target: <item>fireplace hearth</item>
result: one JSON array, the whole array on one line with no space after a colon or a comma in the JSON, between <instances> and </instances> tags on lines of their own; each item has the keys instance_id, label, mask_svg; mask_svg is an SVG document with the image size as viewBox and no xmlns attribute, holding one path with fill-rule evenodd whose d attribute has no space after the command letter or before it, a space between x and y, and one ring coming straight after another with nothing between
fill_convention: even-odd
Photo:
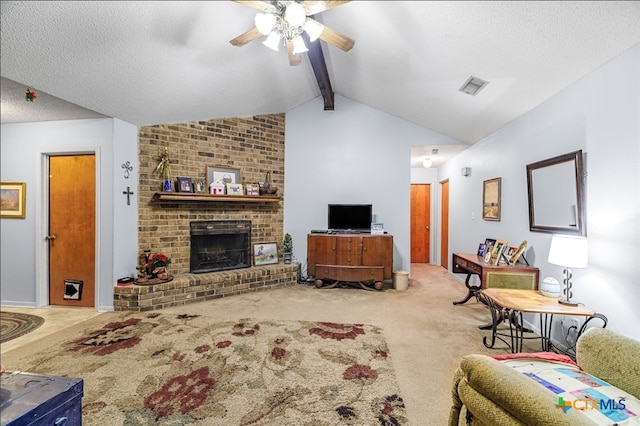
<instances>
[{"instance_id":1,"label":"fireplace hearth","mask_svg":"<svg viewBox=\"0 0 640 426\"><path fill-rule=\"evenodd\" d=\"M190 223L190 273L201 273L246 268L251 266L250 242L251 238L251 220L222 220L218 221L199 221Z\"/></svg>"}]
</instances>

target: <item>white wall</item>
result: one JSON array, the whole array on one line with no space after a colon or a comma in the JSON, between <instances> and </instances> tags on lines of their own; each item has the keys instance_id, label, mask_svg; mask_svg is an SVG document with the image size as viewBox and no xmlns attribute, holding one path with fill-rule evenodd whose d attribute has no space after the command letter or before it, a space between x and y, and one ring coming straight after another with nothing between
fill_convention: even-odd
<instances>
[{"instance_id":1,"label":"white wall","mask_svg":"<svg viewBox=\"0 0 640 426\"><path fill-rule=\"evenodd\" d=\"M137 258L137 211L131 211L130 216L120 213L123 196L117 194L125 189L114 185L114 173L122 174L121 159L132 154L137 164L137 128L121 121L110 119L92 119L16 124L5 124L1 126L1 181L27 182L26 219L1 219L1 301L3 306L39 307L48 304L47 243L43 241L48 229L46 221L46 177L43 172L46 155L53 154L92 152L96 154L97 236L97 269L96 310L109 310L113 308L113 287L117 278L131 273L127 258ZM137 169L130 178L134 183L133 188L137 190ZM119 158L113 158L116 150Z\"/></svg>"},{"instance_id":2,"label":"white wall","mask_svg":"<svg viewBox=\"0 0 640 426\"><path fill-rule=\"evenodd\" d=\"M415 145L460 145L458 141L343 97L335 95L335 111L324 111L321 96L286 113L285 162L285 209L284 230L292 235L295 258L302 262L306 274L307 234L313 229L327 229L327 205L331 203L373 204L374 221L383 222L386 231L394 237L394 269L410 269L409 212L411 171L410 166L410 146Z\"/></svg>"},{"instance_id":3,"label":"white wall","mask_svg":"<svg viewBox=\"0 0 640 426\"><path fill-rule=\"evenodd\" d=\"M524 240L528 241L527 260L541 269L541 278L552 276L562 282L562 268L546 262L552 234L529 232L526 169L527 164L580 149L586 153L586 200L587 234L589 242L589 268L574 270L574 298L608 317L609 328L640 340L640 290L637 267L640 255L640 44L585 77L534 109L460 154L439 169L439 180L450 179L450 252L475 252L478 244L487 237L508 239L511 245L517 245ZM482 181L496 177L502 177L502 218L499 223L481 220ZM461 167L472 167L472 175L466 178L460 175ZM560 330L556 321L556 339Z\"/></svg>"},{"instance_id":4,"label":"white wall","mask_svg":"<svg viewBox=\"0 0 640 426\"><path fill-rule=\"evenodd\" d=\"M113 214L114 220L113 249L113 271L115 280L125 277L136 277L136 270L138 254L138 190L139 172L137 127L119 120L114 120L113 155L114 159L113 164L114 175L113 180ZM123 193L128 186L133 193L130 197L130 205L127 205L127 198ZM123 165L128 162L131 169L127 178Z\"/></svg>"}]
</instances>

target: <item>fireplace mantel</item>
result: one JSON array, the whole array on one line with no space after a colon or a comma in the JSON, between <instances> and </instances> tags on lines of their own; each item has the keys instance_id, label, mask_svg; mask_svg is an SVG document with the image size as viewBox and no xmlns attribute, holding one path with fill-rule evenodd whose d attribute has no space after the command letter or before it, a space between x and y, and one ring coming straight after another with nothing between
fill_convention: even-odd
<instances>
[{"instance_id":1,"label":"fireplace mantel","mask_svg":"<svg viewBox=\"0 0 640 426\"><path fill-rule=\"evenodd\" d=\"M207 203L212 202L259 203L276 203L282 200L282 196L266 196L262 195L258 196L247 196L225 195L197 194L189 193L167 192L157 192L152 196L152 201L161 203L164 202L203 202Z\"/></svg>"}]
</instances>

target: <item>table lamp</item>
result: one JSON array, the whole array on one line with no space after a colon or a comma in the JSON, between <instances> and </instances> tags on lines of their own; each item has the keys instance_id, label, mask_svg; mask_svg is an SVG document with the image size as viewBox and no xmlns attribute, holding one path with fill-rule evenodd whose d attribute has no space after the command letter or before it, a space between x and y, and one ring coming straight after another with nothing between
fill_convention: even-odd
<instances>
[{"instance_id":1,"label":"table lamp","mask_svg":"<svg viewBox=\"0 0 640 426\"><path fill-rule=\"evenodd\" d=\"M565 305L576 306L579 304L571 301L572 293L572 277L571 268L586 268L588 265L588 250L587 239L583 237L564 235L553 235L549 251L548 262L552 264L565 267L563 284L564 284L563 294L565 295L565 299L559 299L558 302Z\"/></svg>"}]
</instances>

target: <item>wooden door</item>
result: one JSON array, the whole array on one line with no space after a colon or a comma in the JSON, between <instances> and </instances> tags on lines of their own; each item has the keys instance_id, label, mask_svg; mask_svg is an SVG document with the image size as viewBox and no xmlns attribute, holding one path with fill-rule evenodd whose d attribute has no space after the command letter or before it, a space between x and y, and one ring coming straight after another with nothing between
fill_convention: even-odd
<instances>
[{"instance_id":1,"label":"wooden door","mask_svg":"<svg viewBox=\"0 0 640 426\"><path fill-rule=\"evenodd\" d=\"M430 184L411 184L411 263L429 263L430 257Z\"/></svg>"},{"instance_id":2,"label":"wooden door","mask_svg":"<svg viewBox=\"0 0 640 426\"><path fill-rule=\"evenodd\" d=\"M449 182L447 180L441 183L441 192L442 196L441 205L441 224L442 222L441 231L441 259L440 264L446 269L448 269L448 261L449 257L448 248L448 240L449 218Z\"/></svg>"},{"instance_id":3,"label":"wooden door","mask_svg":"<svg viewBox=\"0 0 640 426\"><path fill-rule=\"evenodd\" d=\"M47 238L49 242L49 304L54 305L93 307L95 300L95 155L65 155L49 157L49 234Z\"/></svg>"}]
</instances>

